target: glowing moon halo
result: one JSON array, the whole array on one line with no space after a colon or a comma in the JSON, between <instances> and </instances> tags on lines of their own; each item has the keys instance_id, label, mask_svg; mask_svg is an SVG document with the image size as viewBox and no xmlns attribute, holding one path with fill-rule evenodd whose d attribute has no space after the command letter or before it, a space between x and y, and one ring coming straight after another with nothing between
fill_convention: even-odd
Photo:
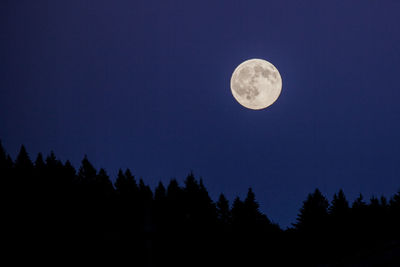
<instances>
[{"instance_id":1,"label":"glowing moon halo","mask_svg":"<svg viewBox=\"0 0 400 267\"><path fill-rule=\"evenodd\" d=\"M231 78L231 90L234 97L240 104L247 108L255 110L263 109L271 105L276 101L280 94L282 89L282 79L279 72L275 66L266 60L260 59L251 59L245 61L238 66L234 71Z\"/></svg>"}]
</instances>

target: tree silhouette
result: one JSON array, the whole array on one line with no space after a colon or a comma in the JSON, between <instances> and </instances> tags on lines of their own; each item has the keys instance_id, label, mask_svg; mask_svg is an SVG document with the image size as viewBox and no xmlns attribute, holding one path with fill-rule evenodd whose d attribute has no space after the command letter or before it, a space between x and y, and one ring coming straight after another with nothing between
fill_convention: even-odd
<instances>
[{"instance_id":1,"label":"tree silhouette","mask_svg":"<svg viewBox=\"0 0 400 267\"><path fill-rule=\"evenodd\" d=\"M37 157L34 164L36 180L38 182L44 182L39 180L44 178L43 177L45 174L46 164L44 161L42 153L38 153Z\"/></svg>"},{"instance_id":2,"label":"tree silhouette","mask_svg":"<svg viewBox=\"0 0 400 267\"><path fill-rule=\"evenodd\" d=\"M154 197L155 201L160 202L161 202L165 201L166 195L166 190L162 182L160 181L158 185L155 190L155 194Z\"/></svg>"},{"instance_id":3,"label":"tree silhouette","mask_svg":"<svg viewBox=\"0 0 400 267\"><path fill-rule=\"evenodd\" d=\"M261 212L252 187L248 189L246 197L242 200L238 197L234 198L231 209L225 194L220 194L216 202L212 200L202 179L197 180L192 171L188 174L181 188L176 179L171 179L167 187L160 181L153 192L142 178L137 182L129 169L119 170L116 178L112 179L102 167L97 171L85 155L77 172L68 160L64 163L51 152L45 159L40 152L33 163L23 145L14 162L0 143L0 175L2 183L1 191L6 200L2 212L6 223L2 230L12 233L12 238L33 248L39 241L60 248L68 243L70 256L81 249L98 248L95 258L102 259L108 253L116 259L127 260L129 264L140 266L202 266L206 265L233 266L242 265L297 266L365 266L366 259L377 266L399 266L400 259L396 258L400 249L400 190L388 200L384 196L371 198L367 204L360 193L350 207L342 189L333 195L331 205L318 189L308 195L301 208L293 228L282 230Z\"/></svg>"},{"instance_id":4,"label":"tree silhouette","mask_svg":"<svg viewBox=\"0 0 400 267\"><path fill-rule=\"evenodd\" d=\"M340 189L339 192L334 194L332 202L330 207L329 208L329 212L331 216L342 219L342 218L347 216L349 211L349 205L347 200L342 189Z\"/></svg>"},{"instance_id":5,"label":"tree silhouette","mask_svg":"<svg viewBox=\"0 0 400 267\"><path fill-rule=\"evenodd\" d=\"M106 171L102 168L101 168L98 173L96 177L95 183L96 189L96 194L98 194L100 198L104 196L107 201L110 198L114 191L114 188L110 179Z\"/></svg>"},{"instance_id":6,"label":"tree silhouette","mask_svg":"<svg viewBox=\"0 0 400 267\"><path fill-rule=\"evenodd\" d=\"M308 195L306 200L304 201L297 218L297 222L293 224L300 235L299 236L301 241L298 245L298 257L300 257L300 261L305 261L309 265L313 265L327 257L328 253L328 245L324 242L323 237L326 235L328 227L328 209L329 203L328 201L317 188L313 193Z\"/></svg>"},{"instance_id":7,"label":"tree silhouette","mask_svg":"<svg viewBox=\"0 0 400 267\"><path fill-rule=\"evenodd\" d=\"M33 167L32 161L31 160L28 154L24 145L21 146L21 147L18 155L15 162L15 168L19 170L19 171L23 171L26 172L27 175L29 175L29 171L31 171Z\"/></svg>"},{"instance_id":8,"label":"tree silhouette","mask_svg":"<svg viewBox=\"0 0 400 267\"><path fill-rule=\"evenodd\" d=\"M168 215L166 211L166 199L167 195L166 194L166 190L161 180L155 190L154 197L154 213L155 227L160 231L166 231L165 224Z\"/></svg>"},{"instance_id":9,"label":"tree silhouette","mask_svg":"<svg viewBox=\"0 0 400 267\"><path fill-rule=\"evenodd\" d=\"M269 226L271 223L269 219L263 214L259 211L259 205L255 198L255 195L251 188L249 188L248 191L247 195L244 201L244 209L245 213L246 223L249 228L254 229L261 230L262 227Z\"/></svg>"},{"instance_id":10,"label":"tree silhouette","mask_svg":"<svg viewBox=\"0 0 400 267\"><path fill-rule=\"evenodd\" d=\"M167 188L166 208L169 215L167 221L168 226L172 229L176 229L181 228L185 217L184 212L183 203L181 202L183 195L183 191L176 180L177 179L172 179L169 184Z\"/></svg>"},{"instance_id":11,"label":"tree silhouette","mask_svg":"<svg viewBox=\"0 0 400 267\"><path fill-rule=\"evenodd\" d=\"M35 197L36 193L36 185L31 174L33 173L33 164L24 146L22 145L15 161L14 168L14 174L12 185L13 192L13 196L12 201L16 204L19 211L20 218L21 222L24 221L29 221L33 222L29 225L27 225L27 231L32 233L36 226L31 219L31 218L35 217L35 209L39 203Z\"/></svg>"},{"instance_id":12,"label":"tree silhouette","mask_svg":"<svg viewBox=\"0 0 400 267\"><path fill-rule=\"evenodd\" d=\"M342 189L340 189L339 192L334 194L332 202L328 209L329 211L329 217L328 226L326 234L329 238L330 242L327 243L327 247L330 250L331 258L338 259L345 257L346 253L353 244L343 242L346 237L351 234L350 221L351 221L350 214L350 209L349 204Z\"/></svg>"},{"instance_id":13,"label":"tree silhouette","mask_svg":"<svg viewBox=\"0 0 400 267\"><path fill-rule=\"evenodd\" d=\"M348 233L348 226L350 218L350 208L347 200L342 189L340 189L339 192L334 194L333 199L329 208L330 223L329 228L331 229L330 233L331 233L333 239L337 238L337 239L341 238Z\"/></svg>"},{"instance_id":14,"label":"tree silhouette","mask_svg":"<svg viewBox=\"0 0 400 267\"><path fill-rule=\"evenodd\" d=\"M245 213L243 200L242 202L238 196L236 196L233 202L231 211L232 215L232 222L233 226L237 229L241 229L245 223L246 218L244 217L246 216Z\"/></svg>"},{"instance_id":15,"label":"tree silhouette","mask_svg":"<svg viewBox=\"0 0 400 267\"><path fill-rule=\"evenodd\" d=\"M217 210L217 217L219 222L222 226L222 228L228 228L231 223L231 212L229 208L229 202L226 198L224 194L221 193L216 204Z\"/></svg>"},{"instance_id":16,"label":"tree silhouette","mask_svg":"<svg viewBox=\"0 0 400 267\"><path fill-rule=\"evenodd\" d=\"M31 176L31 174L33 170L33 164L25 148L26 147L22 145L15 161L15 176L16 187L20 189L20 191L18 191L24 195L20 197L31 197L30 194L33 193L31 189L35 184Z\"/></svg>"},{"instance_id":17,"label":"tree silhouette","mask_svg":"<svg viewBox=\"0 0 400 267\"><path fill-rule=\"evenodd\" d=\"M308 195L307 199L303 203L303 205L298 216L297 221L294 225L298 230L304 231L317 232L322 230L325 226L327 219L328 212L328 208L329 204L327 200L318 189L315 189L314 193Z\"/></svg>"},{"instance_id":18,"label":"tree silhouette","mask_svg":"<svg viewBox=\"0 0 400 267\"><path fill-rule=\"evenodd\" d=\"M81 163L81 167L79 169L78 174L78 178L79 178L81 183L84 184L92 184L96 179L97 172L96 170L90 162L85 154L84 158ZM46 163L49 165L53 165L55 160L55 158L53 158L50 154L50 157L48 157L49 162Z\"/></svg>"}]
</instances>

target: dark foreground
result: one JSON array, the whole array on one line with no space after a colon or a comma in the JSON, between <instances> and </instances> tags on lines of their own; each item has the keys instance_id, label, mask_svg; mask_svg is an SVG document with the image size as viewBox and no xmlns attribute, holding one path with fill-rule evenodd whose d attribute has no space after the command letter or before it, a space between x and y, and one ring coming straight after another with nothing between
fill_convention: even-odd
<instances>
[{"instance_id":1,"label":"dark foreground","mask_svg":"<svg viewBox=\"0 0 400 267\"><path fill-rule=\"evenodd\" d=\"M161 182L153 192L141 179L137 181L129 170L119 172L113 185L104 169L96 170L85 156L78 171L68 162L62 163L52 154L44 159L40 153L33 163L23 147L15 160L11 159L0 145L0 173L3 203L2 216L3 223L2 239L5 246L3 255L12 259L14 263L27 260L31 263L49 262L57 265L64 263L81 264L110 263L114 265L121 263L127 266L400 266L400 191L389 199L382 197L364 201L361 195L350 206L342 190L335 194L331 203L317 190L308 195L292 228L283 230L260 211L254 194L250 187L245 199L236 198L231 205L222 193L216 203L211 199L201 179L197 180L191 172L181 186L174 179L165 187Z\"/></svg>"}]
</instances>

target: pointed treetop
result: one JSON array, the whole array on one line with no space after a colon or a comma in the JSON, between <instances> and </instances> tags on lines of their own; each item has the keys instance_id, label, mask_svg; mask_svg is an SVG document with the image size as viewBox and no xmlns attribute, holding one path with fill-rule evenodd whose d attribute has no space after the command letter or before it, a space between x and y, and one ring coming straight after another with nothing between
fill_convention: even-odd
<instances>
[{"instance_id":1,"label":"pointed treetop","mask_svg":"<svg viewBox=\"0 0 400 267\"><path fill-rule=\"evenodd\" d=\"M35 167L38 168L42 168L46 165L45 164L42 153L38 153L37 157L35 161Z\"/></svg>"},{"instance_id":2,"label":"pointed treetop","mask_svg":"<svg viewBox=\"0 0 400 267\"><path fill-rule=\"evenodd\" d=\"M154 197L156 201L158 201L164 199L166 196L166 190L162 182L160 181L158 184L158 185L155 190L155 195Z\"/></svg>"},{"instance_id":3,"label":"pointed treetop","mask_svg":"<svg viewBox=\"0 0 400 267\"><path fill-rule=\"evenodd\" d=\"M68 159L65 163L64 168L68 174L74 176L76 175L76 171L74 167Z\"/></svg>"},{"instance_id":4,"label":"pointed treetop","mask_svg":"<svg viewBox=\"0 0 400 267\"><path fill-rule=\"evenodd\" d=\"M344 215L348 212L349 208L349 205L347 200L342 189L340 189L339 192L334 194L333 199L329 208L329 213L333 215Z\"/></svg>"},{"instance_id":5,"label":"pointed treetop","mask_svg":"<svg viewBox=\"0 0 400 267\"><path fill-rule=\"evenodd\" d=\"M97 172L93 165L90 163L87 157L87 155L85 155L83 160L82 160L80 169L79 170L78 175L81 179L86 180L91 180L95 179Z\"/></svg>"},{"instance_id":6,"label":"pointed treetop","mask_svg":"<svg viewBox=\"0 0 400 267\"><path fill-rule=\"evenodd\" d=\"M229 202L223 193L222 192L219 196L218 200L216 204L218 212L219 211L223 211L228 210L229 212Z\"/></svg>"},{"instance_id":7,"label":"pointed treetop","mask_svg":"<svg viewBox=\"0 0 400 267\"><path fill-rule=\"evenodd\" d=\"M47 157L46 159L47 163L53 163L57 161L57 159L55 155L54 151L50 151L50 153Z\"/></svg>"},{"instance_id":8,"label":"pointed treetop","mask_svg":"<svg viewBox=\"0 0 400 267\"><path fill-rule=\"evenodd\" d=\"M137 188L136 180L135 179L130 170L131 169L126 169L125 174L124 173L127 183L132 187Z\"/></svg>"},{"instance_id":9,"label":"pointed treetop","mask_svg":"<svg viewBox=\"0 0 400 267\"><path fill-rule=\"evenodd\" d=\"M74 168L72 164L68 159L67 161L66 161L64 166L68 168Z\"/></svg>"},{"instance_id":10,"label":"pointed treetop","mask_svg":"<svg viewBox=\"0 0 400 267\"><path fill-rule=\"evenodd\" d=\"M24 145L22 145L19 153L15 162L15 167L19 169L29 169L33 167L32 161L31 160L26 150Z\"/></svg>"},{"instance_id":11,"label":"pointed treetop","mask_svg":"<svg viewBox=\"0 0 400 267\"><path fill-rule=\"evenodd\" d=\"M223 202L224 203L228 202L228 201L224 194L222 193L219 195L218 202Z\"/></svg>"},{"instance_id":12,"label":"pointed treetop","mask_svg":"<svg viewBox=\"0 0 400 267\"><path fill-rule=\"evenodd\" d=\"M297 218L297 222L293 225L298 229L303 229L316 230L321 228L326 221L326 218L328 214L328 209L329 203L328 201L317 188L312 194L308 194L307 199L304 201Z\"/></svg>"},{"instance_id":13,"label":"pointed treetop","mask_svg":"<svg viewBox=\"0 0 400 267\"><path fill-rule=\"evenodd\" d=\"M199 188L198 183L195 178L193 174L193 172L189 173L184 182L185 186L185 191L190 192L198 191Z\"/></svg>"},{"instance_id":14,"label":"pointed treetop","mask_svg":"<svg viewBox=\"0 0 400 267\"><path fill-rule=\"evenodd\" d=\"M231 219L231 213L229 207L229 203L224 194L220 194L220 195L216 204L217 216L217 217L221 222L225 224L230 223Z\"/></svg>"},{"instance_id":15,"label":"pointed treetop","mask_svg":"<svg viewBox=\"0 0 400 267\"><path fill-rule=\"evenodd\" d=\"M124 188L126 188L126 178L121 168L120 170L119 168L117 178L114 184L115 187L117 191L121 192L120 193L124 191Z\"/></svg>"},{"instance_id":16,"label":"pointed treetop","mask_svg":"<svg viewBox=\"0 0 400 267\"><path fill-rule=\"evenodd\" d=\"M117 179L120 178L121 179L125 179L125 175L123 171L121 170L123 169L119 169Z\"/></svg>"},{"instance_id":17,"label":"pointed treetop","mask_svg":"<svg viewBox=\"0 0 400 267\"><path fill-rule=\"evenodd\" d=\"M248 191L247 195L245 199L244 203L247 209L253 213L258 213L259 205L256 201L254 191L253 193L252 188L249 188Z\"/></svg>"},{"instance_id":18,"label":"pointed treetop","mask_svg":"<svg viewBox=\"0 0 400 267\"><path fill-rule=\"evenodd\" d=\"M130 178L134 178L134 177L131 172L129 168L127 168L125 172L125 176L129 179ZM121 172L123 171L121 170L120 170Z\"/></svg>"},{"instance_id":19,"label":"pointed treetop","mask_svg":"<svg viewBox=\"0 0 400 267\"><path fill-rule=\"evenodd\" d=\"M201 191L207 191L204 185L202 177L200 177L199 182L199 186Z\"/></svg>"},{"instance_id":20,"label":"pointed treetop","mask_svg":"<svg viewBox=\"0 0 400 267\"><path fill-rule=\"evenodd\" d=\"M145 200L149 200L152 199L153 195L153 194L149 186L144 184L144 182L142 178L140 178L139 181L139 191L142 196Z\"/></svg>"},{"instance_id":21,"label":"pointed treetop","mask_svg":"<svg viewBox=\"0 0 400 267\"><path fill-rule=\"evenodd\" d=\"M178 183L176 179L171 179L171 180L167 188L167 196L170 197L174 197L181 192L181 188Z\"/></svg>"},{"instance_id":22,"label":"pointed treetop","mask_svg":"<svg viewBox=\"0 0 400 267\"><path fill-rule=\"evenodd\" d=\"M234 209L242 207L244 203L242 200L240 200L239 196L236 196L234 199L232 206L232 209Z\"/></svg>"}]
</instances>

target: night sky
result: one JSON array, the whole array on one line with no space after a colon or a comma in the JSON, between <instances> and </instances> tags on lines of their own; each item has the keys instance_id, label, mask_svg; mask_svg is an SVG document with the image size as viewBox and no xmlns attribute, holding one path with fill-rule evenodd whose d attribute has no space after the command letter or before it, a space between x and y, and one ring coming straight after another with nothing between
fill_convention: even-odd
<instances>
[{"instance_id":1,"label":"night sky","mask_svg":"<svg viewBox=\"0 0 400 267\"><path fill-rule=\"evenodd\" d=\"M34 161L38 152L49 153L52 149L62 162L68 159L78 168L85 153L96 168L104 167L114 179L118 169L129 167L138 179L142 177L153 189L159 180L166 182L175 177L181 183L192 169L196 177L202 177L214 200L223 191L231 201L237 195L244 198L248 187L253 187L262 210L273 221L285 227L294 221L306 195L318 187L330 199L341 187L351 201L361 192L367 197L385 195L389 197L400 188L400 85L400 1L319 1L255 1L123 0L95 1L73 0L58 1L2 0L0 4L0 140L14 159L23 143ZM261 58L270 61L279 69L283 82L281 97L269 108L259 111L248 110L236 102L230 90L230 79L235 66L250 58Z\"/></svg>"}]
</instances>

